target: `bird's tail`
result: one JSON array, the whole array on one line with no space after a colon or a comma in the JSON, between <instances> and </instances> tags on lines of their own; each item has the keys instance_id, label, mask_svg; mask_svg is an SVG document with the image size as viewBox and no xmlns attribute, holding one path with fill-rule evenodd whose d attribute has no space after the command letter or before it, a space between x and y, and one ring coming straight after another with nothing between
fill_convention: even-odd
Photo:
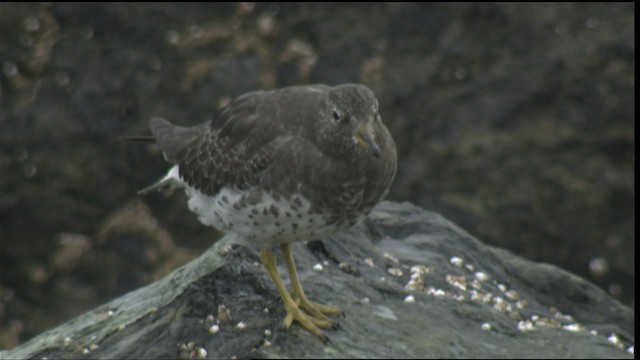
<instances>
[{"instance_id":1,"label":"bird's tail","mask_svg":"<svg viewBox=\"0 0 640 360\"><path fill-rule=\"evenodd\" d=\"M180 178L179 174L178 165L174 165L169 171L166 176L154 183L142 189L137 192L138 195L145 195L153 191L160 191L168 189L183 188L185 184Z\"/></svg>"},{"instance_id":2,"label":"bird's tail","mask_svg":"<svg viewBox=\"0 0 640 360\"><path fill-rule=\"evenodd\" d=\"M150 120L150 128L153 134L153 137L160 147L167 161L175 163L177 159L178 154L184 150L188 145L192 143L204 127L208 126L208 123L206 123L192 127L183 127L174 125L163 118L155 117Z\"/></svg>"},{"instance_id":3,"label":"bird's tail","mask_svg":"<svg viewBox=\"0 0 640 360\"><path fill-rule=\"evenodd\" d=\"M136 142L155 142L155 140L153 136L138 136L132 135L134 136L123 136L119 138L120 140Z\"/></svg>"}]
</instances>

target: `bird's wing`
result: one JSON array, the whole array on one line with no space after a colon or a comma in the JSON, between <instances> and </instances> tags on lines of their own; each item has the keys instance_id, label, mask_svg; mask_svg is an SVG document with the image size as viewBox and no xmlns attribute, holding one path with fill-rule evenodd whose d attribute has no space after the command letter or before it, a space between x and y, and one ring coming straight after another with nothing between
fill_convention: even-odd
<instances>
[{"instance_id":1,"label":"bird's wing","mask_svg":"<svg viewBox=\"0 0 640 360\"><path fill-rule=\"evenodd\" d=\"M168 160L172 160L179 165L180 177L187 183L208 195L214 195L226 184L240 189L255 186L261 172L271 164L275 150L290 138L277 117L277 113L264 108L265 102L262 92L245 94L225 107L212 122L189 129L175 127L173 131L167 129L157 132L165 142L160 144Z\"/></svg>"}]
</instances>

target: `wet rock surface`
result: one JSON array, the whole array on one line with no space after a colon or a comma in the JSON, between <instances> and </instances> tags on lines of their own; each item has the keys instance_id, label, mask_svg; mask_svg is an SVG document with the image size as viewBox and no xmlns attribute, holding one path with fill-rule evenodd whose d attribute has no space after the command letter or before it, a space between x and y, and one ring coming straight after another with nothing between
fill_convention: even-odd
<instances>
[{"instance_id":1,"label":"wet rock surface","mask_svg":"<svg viewBox=\"0 0 640 360\"><path fill-rule=\"evenodd\" d=\"M549 262L589 279L628 304L635 304L635 176L635 91L634 4L292 4L4 4L0 4L0 334L3 348L12 347L84 311L153 280L208 248L219 235L203 227L186 208L183 194L144 198L156 225L135 231L112 223L110 229L129 229L103 238L106 225L137 197L135 192L161 176L167 166L156 147L125 144L117 139L124 135L148 134L148 119L159 115L184 126L210 120L224 103L247 91L307 83L361 82L372 88L380 100L381 114L399 146L399 171L389 198L410 201L445 216L485 241L536 261ZM140 230L149 236L139 243L129 243Z\"/></svg>"},{"instance_id":2,"label":"wet rock surface","mask_svg":"<svg viewBox=\"0 0 640 360\"><path fill-rule=\"evenodd\" d=\"M502 250L484 244L439 215L405 203L384 202L362 223L323 242L299 243L295 245L295 256L303 284L310 298L342 309L346 314L337 331L327 331L332 343L325 344L297 325L284 332L280 327L285 314L275 289L254 252L245 248L229 246L232 236L224 238L200 257L157 282L128 294L41 335L13 350L2 354L3 358L138 358L323 357L476 357L543 358L564 357L631 358L628 348L634 342L634 313L593 284L551 265L534 263Z\"/></svg>"}]
</instances>

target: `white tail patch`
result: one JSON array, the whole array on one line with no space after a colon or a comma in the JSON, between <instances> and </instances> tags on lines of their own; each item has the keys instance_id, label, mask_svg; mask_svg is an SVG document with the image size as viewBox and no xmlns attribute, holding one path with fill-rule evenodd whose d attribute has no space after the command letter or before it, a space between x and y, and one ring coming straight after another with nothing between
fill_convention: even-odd
<instances>
[{"instance_id":1,"label":"white tail patch","mask_svg":"<svg viewBox=\"0 0 640 360\"><path fill-rule=\"evenodd\" d=\"M156 190L159 191L164 190L168 188L184 188L186 183L180 178L178 165L174 165L164 177L155 183L139 191L138 190L138 195L144 195Z\"/></svg>"}]
</instances>

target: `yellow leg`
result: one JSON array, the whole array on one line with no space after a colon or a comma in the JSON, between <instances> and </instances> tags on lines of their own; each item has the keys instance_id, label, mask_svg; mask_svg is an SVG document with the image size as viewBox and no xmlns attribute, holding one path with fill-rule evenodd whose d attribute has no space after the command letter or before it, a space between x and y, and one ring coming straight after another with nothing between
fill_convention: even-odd
<instances>
[{"instance_id":1,"label":"yellow leg","mask_svg":"<svg viewBox=\"0 0 640 360\"><path fill-rule=\"evenodd\" d=\"M295 319L298 322L305 328L320 338L325 343L328 339L325 334L321 331L319 327L329 327L332 325L325 321L308 316L303 311L299 309L298 305L292 298L285 286L278 272L277 268L275 255L269 249L263 249L260 254L260 258L265 268L274 282L279 293L283 301L287 315L283 323L283 327L287 330Z\"/></svg>"},{"instance_id":2,"label":"yellow leg","mask_svg":"<svg viewBox=\"0 0 640 360\"><path fill-rule=\"evenodd\" d=\"M330 322L332 328L337 325L327 318L325 315L343 315L342 311L338 309L321 304L312 302L308 300L301 285L295 265L291 247L291 244L281 244L281 249L286 266L288 271L292 286L291 298L299 304L299 307L303 309L312 316L317 319Z\"/></svg>"}]
</instances>

